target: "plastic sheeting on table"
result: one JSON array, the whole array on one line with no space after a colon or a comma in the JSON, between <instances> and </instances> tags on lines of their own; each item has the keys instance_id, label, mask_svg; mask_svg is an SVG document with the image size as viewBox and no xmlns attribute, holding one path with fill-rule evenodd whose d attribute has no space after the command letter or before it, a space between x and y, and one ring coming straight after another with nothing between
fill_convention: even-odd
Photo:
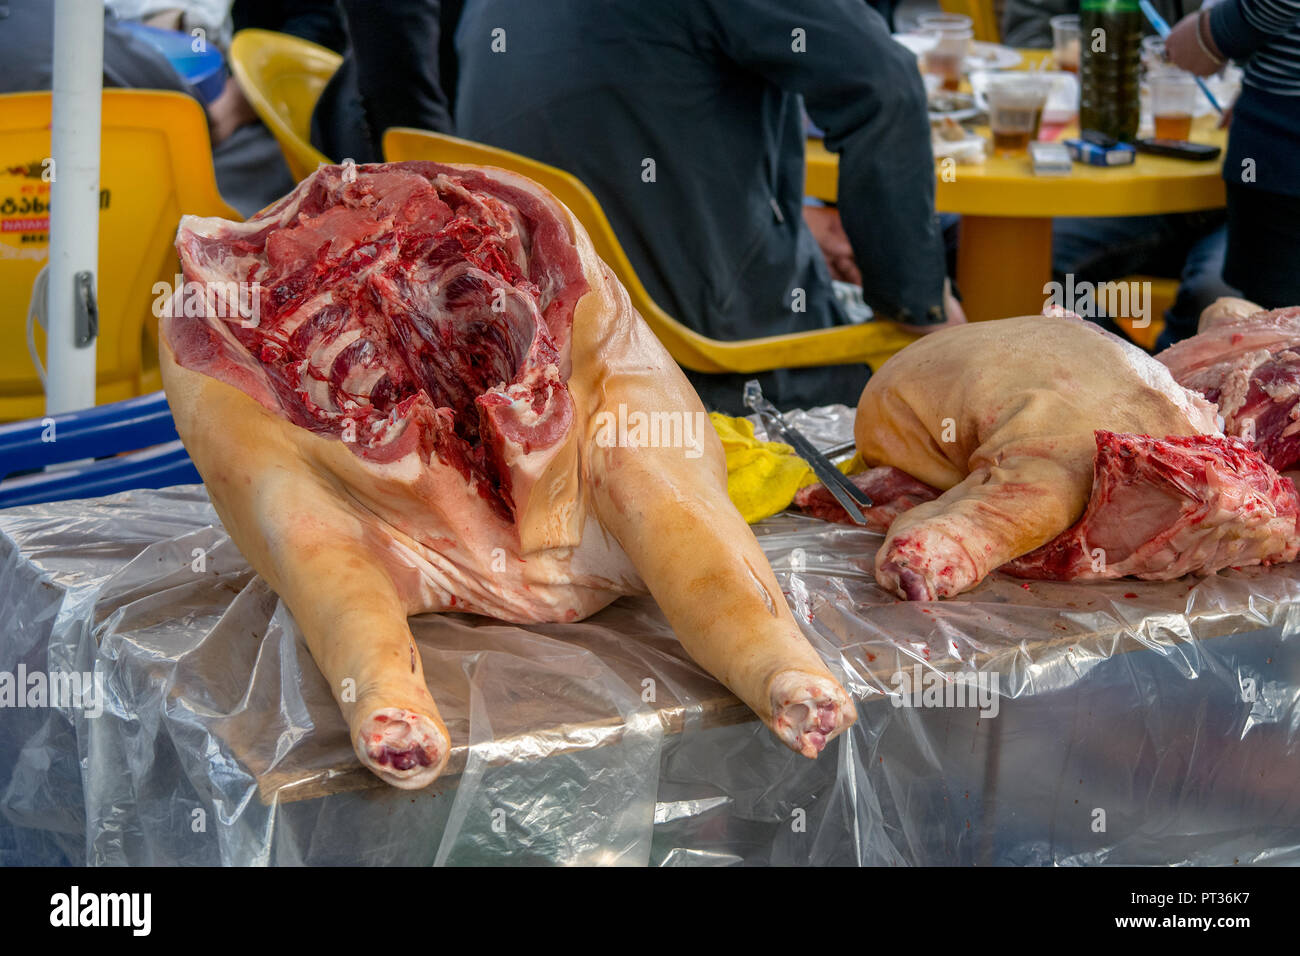
<instances>
[{"instance_id":1,"label":"plastic sheeting on table","mask_svg":"<svg viewBox=\"0 0 1300 956\"><path fill-rule=\"evenodd\" d=\"M808 636L859 701L859 723L814 762L788 752L731 696L684 657L652 600L626 598L584 622L523 628L463 615L423 615L410 622L455 748L448 774L426 792L399 791L382 785L354 761L345 725L289 614L227 539L200 485L0 511L0 673L93 671L105 688L101 715L75 705L0 708L0 863L180 864L769 863L951 864L1300 862L1300 565L1230 571L1205 579L1068 585L994 576L970 594L939 603L903 603L875 586L869 569L881 536L792 514L778 515L755 529ZM899 672L997 690L972 706L901 706ZM789 416L823 445L846 436L852 415L842 408Z\"/></svg>"}]
</instances>

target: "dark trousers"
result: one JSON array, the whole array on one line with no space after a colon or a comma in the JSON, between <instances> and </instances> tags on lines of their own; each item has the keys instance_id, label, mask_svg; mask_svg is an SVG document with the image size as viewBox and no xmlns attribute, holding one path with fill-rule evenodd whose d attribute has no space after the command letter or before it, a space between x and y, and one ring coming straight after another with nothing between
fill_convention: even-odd
<instances>
[{"instance_id":1,"label":"dark trousers","mask_svg":"<svg viewBox=\"0 0 1300 956\"><path fill-rule=\"evenodd\" d=\"M1240 294L1221 276L1226 240L1225 215L1220 209L1191 213L1143 216L1094 218L1057 218L1053 224L1053 279L1062 283L1066 274L1073 274L1076 281L1104 282L1135 274L1181 279L1176 299L1164 315L1166 325L1158 349L1195 334L1200 312L1219 297ZM1103 318L1097 323L1123 336L1121 329Z\"/></svg>"},{"instance_id":2,"label":"dark trousers","mask_svg":"<svg viewBox=\"0 0 1300 956\"><path fill-rule=\"evenodd\" d=\"M1277 308L1300 305L1300 197L1277 194L1246 185L1228 182L1227 187L1228 239L1223 278L1239 289L1244 297L1266 308Z\"/></svg>"},{"instance_id":3,"label":"dark trousers","mask_svg":"<svg viewBox=\"0 0 1300 956\"><path fill-rule=\"evenodd\" d=\"M311 143L336 162L349 157L357 162L382 162L381 146L383 131L395 125L443 132L452 132L451 105L454 101L455 63L451 38L463 3L434 0L340 0L348 31L348 45L341 67L325 87L312 115Z\"/></svg>"}]
</instances>

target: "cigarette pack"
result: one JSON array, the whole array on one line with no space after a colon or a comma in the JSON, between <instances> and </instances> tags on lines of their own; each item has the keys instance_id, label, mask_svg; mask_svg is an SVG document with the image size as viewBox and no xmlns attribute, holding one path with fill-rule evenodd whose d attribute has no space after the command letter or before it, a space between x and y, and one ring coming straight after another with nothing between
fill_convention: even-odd
<instances>
[{"instance_id":1,"label":"cigarette pack","mask_svg":"<svg viewBox=\"0 0 1300 956\"><path fill-rule=\"evenodd\" d=\"M1136 151L1133 146L1120 142L1108 147L1104 147L1082 139L1068 139L1063 142L1075 161L1097 166L1116 166L1133 164L1136 157Z\"/></svg>"}]
</instances>

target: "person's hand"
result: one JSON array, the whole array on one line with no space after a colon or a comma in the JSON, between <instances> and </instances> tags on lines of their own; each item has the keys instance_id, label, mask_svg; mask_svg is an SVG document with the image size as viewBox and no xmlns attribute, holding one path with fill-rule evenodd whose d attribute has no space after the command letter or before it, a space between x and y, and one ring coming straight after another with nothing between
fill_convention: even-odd
<instances>
[{"instance_id":1,"label":"person's hand","mask_svg":"<svg viewBox=\"0 0 1300 956\"><path fill-rule=\"evenodd\" d=\"M804 220L814 237L825 258L833 279L861 286L862 278L854 257L852 248L843 227L838 211L832 207L803 206Z\"/></svg>"},{"instance_id":2,"label":"person's hand","mask_svg":"<svg viewBox=\"0 0 1300 956\"><path fill-rule=\"evenodd\" d=\"M227 80L222 92L208 107L211 132L212 145L216 146L230 136L234 131L242 126L257 120L257 115L245 97L235 77L231 75Z\"/></svg>"},{"instance_id":3,"label":"person's hand","mask_svg":"<svg viewBox=\"0 0 1300 956\"><path fill-rule=\"evenodd\" d=\"M157 12L143 18L141 22L146 25L160 29L175 31L182 31L184 11L179 8L169 8Z\"/></svg>"},{"instance_id":4,"label":"person's hand","mask_svg":"<svg viewBox=\"0 0 1300 956\"><path fill-rule=\"evenodd\" d=\"M1199 11L1185 16L1174 26L1165 41L1166 58L1174 65L1195 75L1204 76L1215 73L1223 67L1224 59L1216 46L1208 28L1208 22L1203 30L1199 22L1201 15ZM1204 47L1208 47L1213 56L1209 55Z\"/></svg>"},{"instance_id":5,"label":"person's hand","mask_svg":"<svg viewBox=\"0 0 1300 956\"><path fill-rule=\"evenodd\" d=\"M1226 129L1230 127L1233 114L1234 106L1230 105L1224 109L1218 121L1217 126L1218 129Z\"/></svg>"}]
</instances>

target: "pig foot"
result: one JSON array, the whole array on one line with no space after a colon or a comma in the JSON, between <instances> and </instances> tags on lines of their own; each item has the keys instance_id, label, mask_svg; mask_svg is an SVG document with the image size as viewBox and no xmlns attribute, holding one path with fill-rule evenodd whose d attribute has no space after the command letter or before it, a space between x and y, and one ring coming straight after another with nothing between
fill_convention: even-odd
<instances>
[{"instance_id":1,"label":"pig foot","mask_svg":"<svg viewBox=\"0 0 1300 956\"><path fill-rule=\"evenodd\" d=\"M877 557L876 580L880 586L910 601L930 601L958 594L977 584L983 575L960 542L922 523L888 539Z\"/></svg>"},{"instance_id":2,"label":"pig foot","mask_svg":"<svg viewBox=\"0 0 1300 956\"><path fill-rule=\"evenodd\" d=\"M355 742L355 749L363 764L387 783L402 789L420 789L433 782L441 772L449 755L449 743L437 723L428 717L407 709L389 707L375 710L361 723Z\"/></svg>"},{"instance_id":3,"label":"pig foot","mask_svg":"<svg viewBox=\"0 0 1300 956\"><path fill-rule=\"evenodd\" d=\"M892 561L887 563L880 569L882 585L888 589L910 601L929 601L935 599L935 594L923 575L898 562Z\"/></svg>"},{"instance_id":4,"label":"pig foot","mask_svg":"<svg viewBox=\"0 0 1300 956\"><path fill-rule=\"evenodd\" d=\"M827 743L856 720L856 711L850 698L834 681L797 671L787 671L775 677L771 688L772 716L770 727L787 746L806 757L815 758Z\"/></svg>"}]
</instances>

